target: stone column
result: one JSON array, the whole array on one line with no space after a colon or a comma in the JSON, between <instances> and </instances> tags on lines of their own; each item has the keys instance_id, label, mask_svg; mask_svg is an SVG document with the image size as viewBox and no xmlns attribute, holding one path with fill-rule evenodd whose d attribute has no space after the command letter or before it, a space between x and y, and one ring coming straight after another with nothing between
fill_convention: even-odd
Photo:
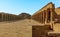
<instances>
[{"instance_id":1,"label":"stone column","mask_svg":"<svg viewBox=\"0 0 60 37\"><path fill-rule=\"evenodd\" d=\"M9 20L10 21L10 13L8 17L9 17L8 21Z\"/></svg>"},{"instance_id":2,"label":"stone column","mask_svg":"<svg viewBox=\"0 0 60 37\"><path fill-rule=\"evenodd\" d=\"M10 16L10 22L11 20L11 14Z\"/></svg>"},{"instance_id":3,"label":"stone column","mask_svg":"<svg viewBox=\"0 0 60 37\"><path fill-rule=\"evenodd\" d=\"M5 15L5 22L6 20L6 13Z\"/></svg>"},{"instance_id":4,"label":"stone column","mask_svg":"<svg viewBox=\"0 0 60 37\"><path fill-rule=\"evenodd\" d=\"M9 19L11 22L11 15L9 15Z\"/></svg>"},{"instance_id":5,"label":"stone column","mask_svg":"<svg viewBox=\"0 0 60 37\"><path fill-rule=\"evenodd\" d=\"M12 15L12 21L14 21L14 15Z\"/></svg>"},{"instance_id":6,"label":"stone column","mask_svg":"<svg viewBox=\"0 0 60 37\"><path fill-rule=\"evenodd\" d=\"M2 14L0 12L0 23L2 19Z\"/></svg>"},{"instance_id":7,"label":"stone column","mask_svg":"<svg viewBox=\"0 0 60 37\"><path fill-rule=\"evenodd\" d=\"M51 16L51 13L50 8L47 8L47 23L50 24L51 18L50 20Z\"/></svg>"},{"instance_id":8,"label":"stone column","mask_svg":"<svg viewBox=\"0 0 60 37\"><path fill-rule=\"evenodd\" d=\"M10 20L10 14L9 16L9 22Z\"/></svg>"},{"instance_id":9,"label":"stone column","mask_svg":"<svg viewBox=\"0 0 60 37\"><path fill-rule=\"evenodd\" d=\"M41 14L39 12L39 21L41 24Z\"/></svg>"},{"instance_id":10,"label":"stone column","mask_svg":"<svg viewBox=\"0 0 60 37\"><path fill-rule=\"evenodd\" d=\"M47 24L47 10L45 10L46 15L45 18L46 16L45 20L45 24Z\"/></svg>"},{"instance_id":11,"label":"stone column","mask_svg":"<svg viewBox=\"0 0 60 37\"><path fill-rule=\"evenodd\" d=\"M9 20L9 13L8 15L8 22Z\"/></svg>"},{"instance_id":12,"label":"stone column","mask_svg":"<svg viewBox=\"0 0 60 37\"><path fill-rule=\"evenodd\" d=\"M53 11L51 7L50 9L51 15L50 21L52 24L53 18L52 19L53 14L52 16Z\"/></svg>"},{"instance_id":13,"label":"stone column","mask_svg":"<svg viewBox=\"0 0 60 37\"><path fill-rule=\"evenodd\" d=\"M11 15L9 13L8 18L9 22L11 19Z\"/></svg>"},{"instance_id":14,"label":"stone column","mask_svg":"<svg viewBox=\"0 0 60 37\"><path fill-rule=\"evenodd\" d=\"M14 22L15 20L15 15L14 17Z\"/></svg>"},{"instance_id":15,"label":"stone column","mask_svg":"<svg viewBox=\"0 0 60 37\"><path fill-rule=\"evenodd\" d=\"M50 7L51 14L50 23L52 30L53 28L54 23L53 18L53 11L55 11L51 8Z\"/></svg>"},{"instance_id":16,"label":"stone column","mask_svg":"<svg viewBox=\"0 0 60 37\"><path fill-rule=\"evenodd\" d=\"M15 15L13 15L13 22L15 19Z\"/></svg>"},{"instance_id":17,"label":"stone column","mask_svg":"<svg viewBox=\"0 0 60 37\"><path fill-rule=\"evenodd\" d=\"M56 5L52 4L52 8L50 8L51 14L52 17L50 18L52 18L51 21L51 22L55 20L54 18L54 14L53 14L55 11L55 6Z\"/></svg>"},{"instance_id":18,"label":"stone column","mask_svg":"<svg viewBox=\"0 0 60 37\"><path fill-rule=\"evenodd\" d=\"M43 23L43 13L41 11L41 23Z\"/></svg>"},{"instance_id":19,"label":"stone column","mask_svg":"<svg viewBox=\"0 0 60 37\"><path fill-rule=\"evenodd\" d=\"M6 19L8 22L8 13L7 15L7 19Z\"/></svg>"},{"instance_id":20,"label":"stone column","mask_svg":"<svg viewBox=\"0 0 60 37\"><path fill-rule=\"evenodd\" d=\"M43 15L44 13L44 25L45 23L46 15L46 11L45 9Z\"/></svg>"},{"instance_id":21,"label":"stone column","mask_svg":"<svg viewBox=\"0 0 60 37\"><path fill-rule=\"evenodd\" d=\"M10 22L11 20L11 14L10 16Z\"/></svg>"},{"instance_id":22,"label":"stone column","mask_svg":"<svg viewBox=\"0 0 60 37\"><path fill-rule=\"evenodd\" d=\"M11 20L11 14L10 16L10 22Z\"/></svg>"},{"instance_id":23,"label":"stone column","mask_svg":"<svg viewBox=\"0 0 60 37\"><path fill-rule=\"evenodd\" d=\"M7 22L8 20L8 13L7 15Z\"/></svg>"},{"instance_id":24,"label":"stone column","mask_svg":"<svg viewBox=\"0 0 60 37\"><path fill-rule=\"evenodd\" d=\"M2 22L3 20L3 16L4 14L2 12Z\"/></svg>"},{"instance_id":25,"label":"stone column","mask_svg":"<svg viewBox=\"0 0 60 37\"><path fill-rule=\"evenodd\" d=\"M6 15L6 22L7 20L7 13Z\"/></svg>"},{"instance_id":26,"label":"stone column","mask_svg":"<svg viewBox=\"0 0 60 37\"><path fill-rule=\"evenodd\" d=\"M43 16L43 25L44 23L44 11L42 12L43 14L42 18Z\"/></svg>"},{"instance_id":27,"label":"stone column","mask_svg":"<svg viewBox=\"0 0 60 37\"><path fill-rule=\"evenodd\" d=\"M11 22L13 19L12 18L13 16L11 14Z\"/></svg>"}]
</instances>

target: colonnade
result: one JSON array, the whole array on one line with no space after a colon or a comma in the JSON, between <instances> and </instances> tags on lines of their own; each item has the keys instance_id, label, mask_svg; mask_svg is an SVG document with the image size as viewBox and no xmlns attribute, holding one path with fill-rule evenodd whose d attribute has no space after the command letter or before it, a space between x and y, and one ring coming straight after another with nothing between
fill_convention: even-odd
<instances>
[{"instance_id":1,"label":"colonnade","mask_svg":"<svg viewBox=\"0 0 60 37\"><path fill-rule=\"evenodd\" d=\"M51 23L53 20L53 9L51 8L47 8L47 9L40 12L33 16L32 15L32 19L34 19L40 22L41 23L46 24L47 23Z\"/></svg>"},{"instance_id":2,"label":"colonnade","mask_svg":"<svg viewBox=\"0 0 60 37\"><path fill-rule=\"evenodd\" d=\"M1 13L0 14L0 21L11 21L18 20L19 16L11 14Z\"/></svg>"}]
</instances>

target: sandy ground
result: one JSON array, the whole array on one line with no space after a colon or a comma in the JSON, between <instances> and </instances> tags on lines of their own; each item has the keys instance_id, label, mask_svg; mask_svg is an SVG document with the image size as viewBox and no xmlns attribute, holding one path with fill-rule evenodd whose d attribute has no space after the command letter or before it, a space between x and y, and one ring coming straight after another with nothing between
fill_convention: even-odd
<instances>
[{"instance_id":1,"label":"sandy ground","mask_svg":"<svg viewBox=\"0 0 60 37\"><path fill-rule=\"evenodd\" d=\"M32 25L39 25L41 24L31 19L24 19L26 20L21 20L14 22L9 22L11 23L5 22L0 22L0 37L32 37Z\"/></svg>"}]
</instances>

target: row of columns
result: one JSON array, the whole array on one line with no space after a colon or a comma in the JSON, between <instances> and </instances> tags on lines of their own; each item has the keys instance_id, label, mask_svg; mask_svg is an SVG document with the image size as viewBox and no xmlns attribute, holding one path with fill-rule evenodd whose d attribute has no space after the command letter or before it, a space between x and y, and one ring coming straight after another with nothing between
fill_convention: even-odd
<instances>
[{"instance_id":1,"label":"row of columns","mask_svg":"<svg viewBox=\"0 0 60 37\"><path fill-rule=\"evenodd\" d=\"M18 20L18 16L16 15L9 14L5 14L1 13L0 16L0 21L11 21Z\"/></svg>"},{"instance_id":2,"label":"row of columns","mask_svg":"<svg viewBox=\"0 0 60 37\"><path fill-rule=\"evenodd\" d=\"M51 8L47 8L47 9L40 12L32 16L32 19L39 21L39 22L44 24L51 23L53 20L53 9Z\"/></svg>"},{"instance_id":3,"label":"row of columns","mask_svg":"<svg viewBox=\"0 0 60 37\"><path fill-rule=\"evenodd\" d=\"M41 15L42 19L41 17L42 20L41 20L43 24L50 23L51 23L53 18L51 17L53 16L52 13L52 9L50 7L49 9L42 11L42 17Z\"/></svg>"}]
</instances>

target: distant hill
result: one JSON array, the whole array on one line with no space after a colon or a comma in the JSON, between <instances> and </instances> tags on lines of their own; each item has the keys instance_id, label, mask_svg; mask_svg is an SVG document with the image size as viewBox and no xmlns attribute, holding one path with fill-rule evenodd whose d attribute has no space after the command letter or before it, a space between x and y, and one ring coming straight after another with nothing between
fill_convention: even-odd
<instances>
[{"instance_id":1,"label":"distant hill","mask_svg":"<svg viewBox=\"0 0 60 37\"><path fill-rule=\"evenodd\" d=\"M59 6L58 8L60 8Z\"/></svg>"},{"instance_id":2,"label":"distant hill","mask_svg":"<svg viewBox=\"0 0 60 37\"><path fill-rule=\"evenodd\" d=\"M20 19L30 19L31 17L31 15L27 13L22 13L18 15Z\"/></svg>"}]
</instances>

